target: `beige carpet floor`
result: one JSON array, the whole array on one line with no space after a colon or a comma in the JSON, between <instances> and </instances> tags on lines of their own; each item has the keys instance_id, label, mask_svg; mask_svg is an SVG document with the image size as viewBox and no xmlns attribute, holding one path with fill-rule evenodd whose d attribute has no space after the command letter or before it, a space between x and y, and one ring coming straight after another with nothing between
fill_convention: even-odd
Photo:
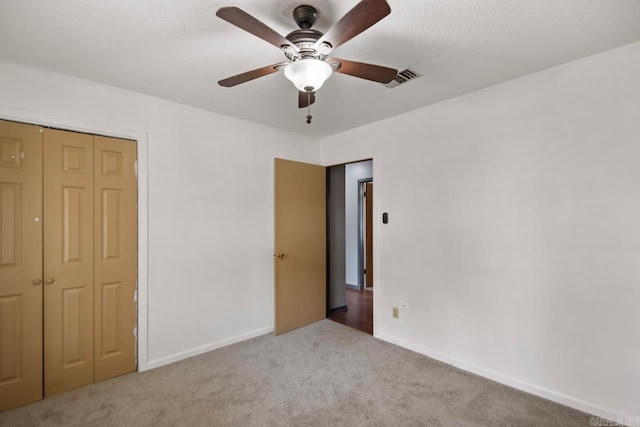
<instances>
[{"instance_id":1,"label":"beige carpet floor","mask_svg":"<svg viewBox=\"0 0 640 427\"><path fill-rule=\"evenodd\" d=\"M589 426L589 415L448 366L418 354L384 342L329 320L325 320L304 328L276 337L269 335L262 336L147 372L129 374L51 397L30 405L0 413L0 426L334 426L343 425L406 426Z\"/></svg>"}]
</instances>

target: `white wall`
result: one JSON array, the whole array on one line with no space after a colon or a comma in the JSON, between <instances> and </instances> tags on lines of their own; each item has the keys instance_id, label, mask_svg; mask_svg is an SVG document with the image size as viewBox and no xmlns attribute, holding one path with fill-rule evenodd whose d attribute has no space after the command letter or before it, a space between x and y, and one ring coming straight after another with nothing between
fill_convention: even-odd
<instances>
[{"instance_id":1,"label":"white wall","mask_svg":"<svg viewBox=\"0 0 640 427\"><path fill-rule=\"evenodd\" d=\"M358 216L358 207L359 187L358 180L372 178L373 176L373 162L370 160L361 162L352 163L345 165L345 236L346 266L346 283L355 286L359 286L358 269L358 229L359 225Z\"/></svg>"},{"instance_id":2,"label":"white wall","mask_svg":"<svg viewBox=\"0 0 640 427\"><path fill-rule=\"evenodd\" d=\"M610 51L321 140L320 151L321 163L329 165L373 156L375 181L375 218L384 210L391 214L388 226L376 222L375 335L472 371L599 415L640 415L640 103L640 42ZM396 320L391 317L391 307L406 301L412 306ZM412 90L410 83L395 90Z\"/></svg>"},{"instance_id":3,"label":"white wall","mask_svg":"<svg viewBox=\"0 0 640 427\"><path fill-rule=\"evenodd\" d=\"M495 379L600 415L640 415L640 327L640 269L640 167L640 42L322 140L320 161L327 165L374 157L376 219L383 210L391 213L389 225L375 224L375 335ZM318 160L317 142L301 136L62 75L0 61L0 116L119 136L137 135L148 145L148 164L143 173L148 183L148 221L149 261L148 328L147 366L155 366L268 330L273 324L273 156L312 162ZM412 306L393 320L391 307L407 300ZM394 90L411 90L411 83Z\"/></svg>"},{"instance_id":4,"label":"white wall","mask_svg":"<svg viewBox=\"0 0 640 427\"><path fill-rule=\"evenodd\" d=\"M143 210L148 202L148 296L144 288L141 296L142 322L148 325L148 347L144 336L139 337L142 353L141 367L154 367L237 340L267 332L273 327L273 158L278 157L315 163L318 159L317 141L302 136L51 72L0 61L0 117L118 136L133 136L143 140L148 147L148 169L141 171L144 186L148 183L148 200L141 200ZM146 271L141 271L142 281L146 280Z\"/></svg>"}]
</instances>

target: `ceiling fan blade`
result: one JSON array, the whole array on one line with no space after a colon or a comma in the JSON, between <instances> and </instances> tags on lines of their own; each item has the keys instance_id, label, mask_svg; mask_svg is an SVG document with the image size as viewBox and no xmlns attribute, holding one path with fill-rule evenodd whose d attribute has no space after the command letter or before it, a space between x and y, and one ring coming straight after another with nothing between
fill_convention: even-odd
<instances>
[{"instance_id":1,"label":"ceiling fan blade","mask_svg":"<svg viewBox=\"0 0 640 427\"><path fill-rule=\"evenodd\" d=\"M287 65L286 61L285 63L281 63L275 64L257 69L236 75L219 81L218 84L224 87L232 87L242 83L244 83L257 78L277 72L283 66Z\"/></svg>"},{"instance_id":2,"label":"ceiling fan blade","mask_svg":"<svg viewBox=\"0 0 640 427\"><path fill-rule=\"evenodd\" d=\"M297 52L298 48L287 39L265 24L237 7L222 7L216 13L216 15L226 21L246 31L264 40L280 49L284 46L289 46Z\"/></svg>"},{"instance_id":3,"label":"ceiling fan blade","mask_svg":"<svg viewBox=\"0 0 640 427\"><path fill-rule=\"evenodd\" d=\"M329 43L333 49L334 49L356 36L381 20L392 11L386 0L362 0L344 16L325 34L314 44L317 50L323 42Z\"/></svg>"},{"instance_id":4,"label":"ceiling fan blade","mask_svg":"<svg viewBox=\"0 0 640 427\"><path fill-rule=\"evenodd\" d=\"M339 63L340 65L335 71L339 73L345 74L376 82L384 83L384 84L388 83L396 78L398 72L396 69L370 64L352 61L349 61L337 58L327 58L325 62L332 63Z\"/></svg>"},{"instance_id":5,"label":"ceiling fan blade","mask_svg":"<svg viewBox=\"0 0 640 427\"><path fill-rule=\"evenodd\" d=\"M298 104L299 108L304 108L314 103L315 101L315 92L311 92L309 98L309 94L307 92L299 91Z\"/></svg>"}]
</instances>

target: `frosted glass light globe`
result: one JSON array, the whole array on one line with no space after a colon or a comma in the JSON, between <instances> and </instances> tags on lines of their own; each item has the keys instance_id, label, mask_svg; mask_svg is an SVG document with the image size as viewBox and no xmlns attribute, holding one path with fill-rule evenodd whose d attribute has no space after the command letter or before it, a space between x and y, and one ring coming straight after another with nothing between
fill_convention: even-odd
<instances>
[{"instance_id":1,"label":"frosted glass light globe","mask_svg":"<svg viewBox=\"0 0 640 427\"><path fill-rule=\"evenodd\" d=\"M331 76L333 70L330 64L318 59L306 58L294 62L286 66L284 70L285 76L295 85L298 90L305 92L314 92L321 88L324 82Z\"/></svg>"}]
</instances>

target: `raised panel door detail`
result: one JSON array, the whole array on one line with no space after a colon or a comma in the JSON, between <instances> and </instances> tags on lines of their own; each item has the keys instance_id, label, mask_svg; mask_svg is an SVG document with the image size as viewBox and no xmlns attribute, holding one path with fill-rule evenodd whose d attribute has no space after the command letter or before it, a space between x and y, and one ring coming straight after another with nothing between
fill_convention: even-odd
<instances>
[{"instance_id":1,"label":"raised panel door detail","mask_svg":"<svg viewBox=\"0 0 640 427\"><path fill-rule=\"evenodd\" d=\"M31 403L43 398L43 334L43 287L33 281L42 278L43 258L42 222L33 219L42 217L43 184L42 171L42 127L0 120L0 411Z\"/></svg>"},{"instance_id":2,"label":"raised panel door detail","mask_svg":"<svg viewBox=\"0 0 640 427\"><path fill-rule=\"evenodd\" d=\"M102 210L101 214L102 234L102 260L115 260L120 258L122 239L122 211L121 190L117 189L102 189Z\"/></svg>"},{"instance_id":3,"label":"raised panel door detail","mask_svg":"<svg viewBox=\"0 0 640 427\"><path fill-rule=\"evenodd\" d=\"M3 182L0 185L0 268L13 267L20 265L20 259L22 251L21 219L22 217L22 188L20 184L7 183Z\"/></svg>"},{"instance_id":4,"label":"raised panel door detail","mask_svg":"<svg viewBox=\"0 0 640 427\"><path fill-rule=\"evenodd\" d=\"M44 287L44 397L93 383L94 377L94 177L94 139L92 135L49 129L43 131L43 154L47 161L43 162L44 186L44 277L47 283Z\"/></svg>"},{"instance_id":5,"label":"raised panel door detail","mask_svg":"<svg viewBox=\"0 0 640 427\"><path fill-rule=\"evenodd\" d=\"M19 295L11 295L13 296L0 297L0 386L13 382L21 380L22 376L22 337L23 333L22 322L22 297Z\"/></svg>"},{"instance_id":6,"label":"raised panel door detail","mask_svg":"<svg viewBox=\"0 0 640 427\"><path fill-rule=\"evenodd\" d=\"M87 157L86 149L82 147L72 146L62 146L62 173L86 174L86 155Z\"/></svg>"},{"instance_id":7,"label":"raised panel door detail","mask_svg":"<svg viewBox=\"0 0 640 427\"><path fill-rule=\"evenodd\" d=\"M21 167L22 151L22 140L13 138L0 137L0 167L6 167L17 168Z\"/></svg>"},{"instance_id":8,"label":"raised panel door detail","mask_svg":"<svg viewBox=\"0 0 640 427\"><path fill-rule=\"evenodd\" d=\"M90 320L85 318L83 305L84 301L83 294L85 288L69 288L63 290L63 296L62 300L63 304L62 310L63 318L63 334L62 339L63 357L62 362L64 367L75 364L84 362L86 358L84 353L83 334L84 323Z\"/></svg>"},{"instance_id":9,"label":"raised panel door detail","mask_svg":"<svg viewBox=\"0 0 640 427\"><path fill-rule=\"evenodd\" d=\"M118 331L119 305L119 290L122 284L119 282L117 283L110 283L102 284L102 305L101 310L102 316L101 321L102 352L101 357L113 356L121 354L121 346Z\"/></svg>"},{"instance_id":10,"label":"raised panel door detail","mask_svg":"<svg viewBox=\"0 0 640 427\"><path fill-rule=\"evenodd\" d=\"M63 263L80 262L84 261L84 257L86 242L86 229L87 229L85 208L86 204L86 191L84 188L70 187L63 187L63 202L62 206L63 214L63 236L62 243Z\"/></svg>"},{"instance_id":11,"label":"raised panel door detail","mask_svg":"<svg viewBox=\"0 0 640 427\"><path fill-rule=\"evenodd\" d=\"M136 367L136 301L137 253L137 182L135 173L136 151L136 144L132 141L96 136L94 140L94 187L96 216L94 225L95 289L95 380L98 381L134 371Z\"/></svg>"},{"instance_id":12,"label":"raised panel door detail","mask_svg":"<svg viewBox=\"0 0 640 427\"><path fill-rule=\"evenodd\" d=\"M101 156L101 170L103 176L107 176L122 177L122 166L123 160L122 153L119 152L103 150Z\"/></svg>"}]
</instances>

